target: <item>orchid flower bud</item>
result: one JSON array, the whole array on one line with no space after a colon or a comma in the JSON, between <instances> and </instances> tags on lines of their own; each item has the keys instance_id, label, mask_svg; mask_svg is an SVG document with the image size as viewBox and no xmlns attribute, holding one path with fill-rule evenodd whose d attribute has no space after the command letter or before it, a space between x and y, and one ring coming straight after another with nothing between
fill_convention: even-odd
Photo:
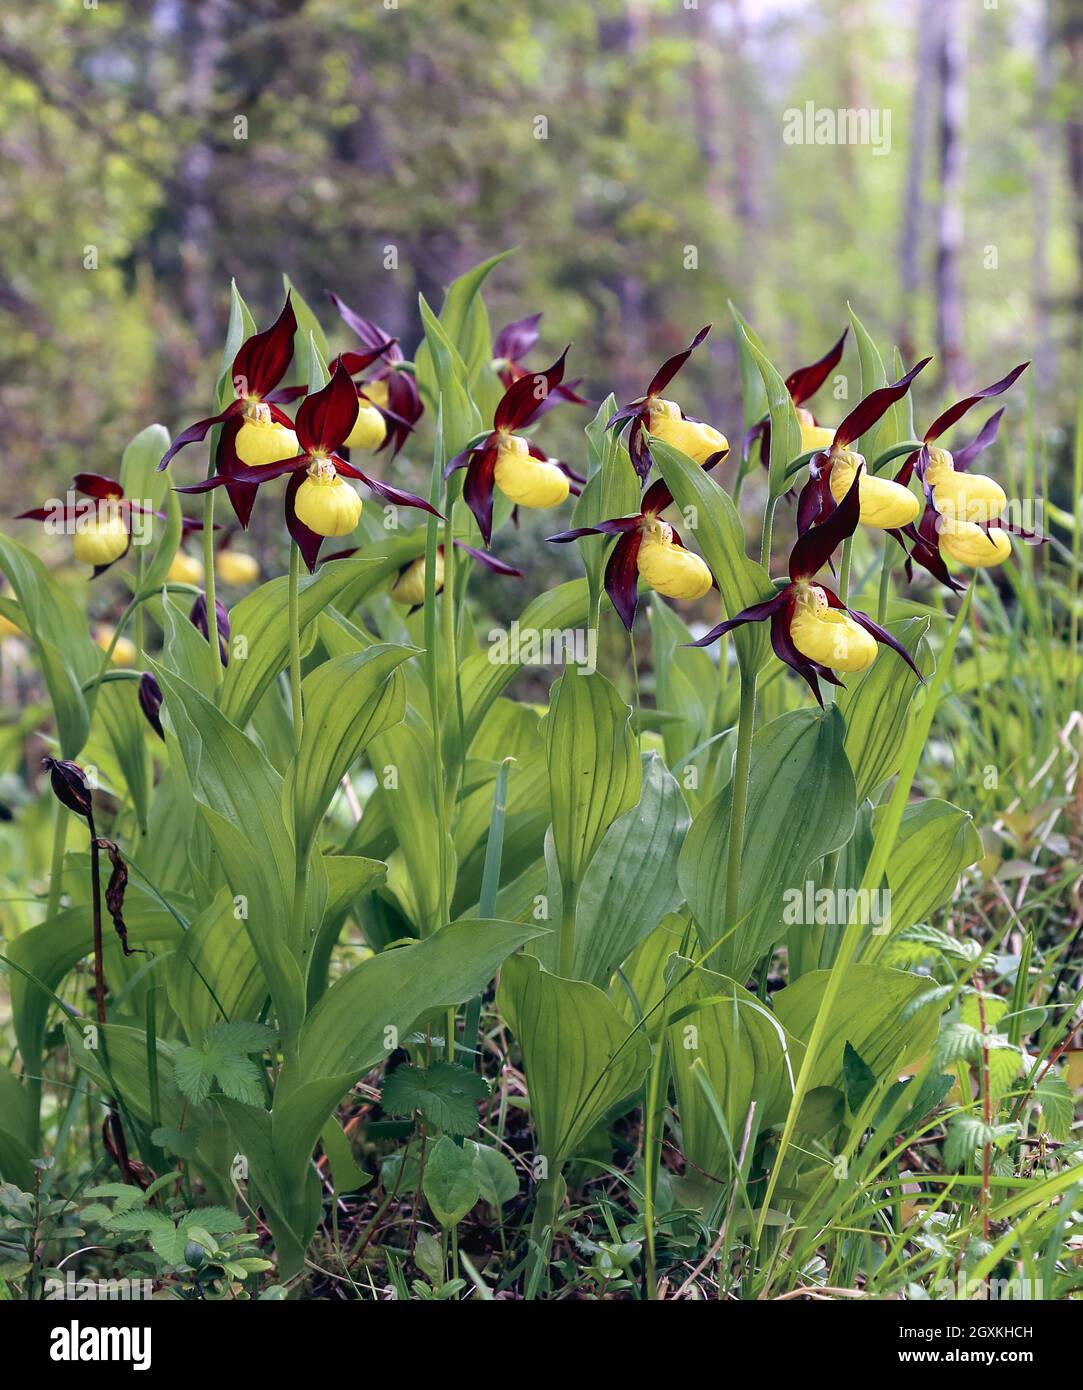
<instances>
[{"instance_id":1,"label":"orchid flower bud","mask_svg":"<svg viewBox=\"0 0 1083 1390\"><path fill-rule=\"evenodd\" d=\"M87 820L93 833L93 814L91 790L85 774L77 764L69 760L60 760L44 757L41 764L49 769L52 791L59 801L70 810Z\"/></svg>"},{"instance_id":2,"label":"orchid flower bud","mask_svg":"<svg viewBox=\"0 0 1083 1390\"><path fill-rule=\"evenodd\" d=\"M556 464L535 458L530 454L527 440L521 436L506 433L501 436L498 445L494 473L496 485L505 496L518 505L532 509L547 509L560 505L569 495L570 480Z\"/></svg>"},{"instance_id":3,"label":"orchid flower bud","mask_svg":"<svg viewBox=\"0 0 1083 1390\"><path fill-rule=\"evenodd\" d=\"M919 500L910 490L899 483L872 475L862 468L859 487L860 524L882 529L896 529L915 522L920 510ZM832 495L838 504L848 492L857 471L865 462L861 453L836 447L831 450L829 484Z\"/></svg>"},{"instance_id":4,"label":"orchid flower bud","mask_svg":"<svg viewBox=\"0 0 1083 1390\"><path fill-rule=\"evenodd\" d=\"M298 442L296 434L293 430L273 419L269 407L261 402L249 408L244 422L238 430L235 442L235 452L242 463L251 466L264 466L298 454Z\"/></svg>"},{"instance_id":5,"label":"orchid flower bud","mask_svg":"<svg viewBox=\"0 0 1083 1390\"><path fill-rule=\"evenodd\" d=\"M294 498L294 510L299 521L318 536L345 536L356 527L362 514L362 500L354 488L340 476L328 460L317 460L309 469Z\"/></svg>"},{"instance_id":6,"label":"orchid flower bud","mask_svg":"<svg viewBox=\"0 0 1083 1390\"><path fill-rule=\"evenodd\" d=\"M672 401L657 398L650 406L648 432L680 450L703 468L712 456L728 452L729 444L725 436L710 425L684 418L679 406Z\"/></svg>"},{"instance_id":7,"label":"orchid flower bud","mask_svg":"<svg viewBox=\"0 0 1083 1390\"><path fill-rule=\"evenodd\" d=\"M158 737L164 740L164 732L161 724L160 713L163 702L163 696L159 683L152 673L147 672L141 677L138 694L139 704L144 715Z\"/></svg>"},{"instance_id":8,"label":"orchid flower bud","mask_svg":"<svg viewBox=\"0 0 1083 1390\"><path fill-rule=\"evenodd\" d=\"M877 655L877 644L873 636L856 622L845 609L832 608L823 589L817 585L804 585L795 590L795 607L788 634L799 653L821 666L838 671L858 672L870 667Z\"/></svg>"},{"instance_id":9,"label":"orchid flower bud","mask_svg":"<svg viewBox=\"0 0 1083 1390\"><path fill-rule=\"evenodd\" d=\"M710 570L700 556L683 548L674 541L672 527L656 518L651 518L644 526L636 560L639 573L649 586L657 592L672 598L688 600L698 599L709 591L713 582Z\"/></svg>"}]
</instances>

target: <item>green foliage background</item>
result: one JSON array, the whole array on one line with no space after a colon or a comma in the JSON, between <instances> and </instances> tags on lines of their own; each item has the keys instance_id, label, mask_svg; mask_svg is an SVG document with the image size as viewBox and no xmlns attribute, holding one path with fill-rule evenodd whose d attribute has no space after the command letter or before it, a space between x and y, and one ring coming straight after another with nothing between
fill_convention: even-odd
<instances>
[{"instance_id":1,"label":"green foliage background","mask_svg":"<svg viewBox=\"0 0 1083 1390\"><path fill-rule=\"evenodd\" d=\"M62 0L5 11L0 38L0 393L7 472L55 486L76 467L106 467L139 423L158 418L173 426L205 411L210 387L205 364L221 339L231 275L263 319L277 305L283 268L314 304L329 287L415 345L417 291L439 304L441 287L469 265L510 244L522 248L491 285L493 324L544 307L543 353L572 338L588 391L636 389L649 366L735 298L785 371L825 350L849 298L878 338L934 346L938 99L935 73L922 72L922 28L938 7L922 0L698 0L564 0L557 6L518 0L249 0ZM1022 0L1007 6L965 6L964 238L960 256L966 326L965 384L982 384L1010 361L1036 355L1047 422L1069 419L1083 240L1083 126L1080 108L1081 24L1066 1ZM892 148L786 145L784 111L805 103L889 110ZM739 435L733 348L724 331L689 371L698 410ZM915 290L903 290L899 264L916 104L927 108ZM559 421L581 450L578 418ZM698 248L698 270L684 269L687 246ZM386 247L397 248L398 269L384 269Z\"/></svg>"}]
</instances>

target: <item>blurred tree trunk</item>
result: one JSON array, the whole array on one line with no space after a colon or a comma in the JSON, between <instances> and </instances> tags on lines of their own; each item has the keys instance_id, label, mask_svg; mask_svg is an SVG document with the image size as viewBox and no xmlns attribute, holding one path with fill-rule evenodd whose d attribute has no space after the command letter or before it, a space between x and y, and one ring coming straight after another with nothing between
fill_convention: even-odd
<instances>
[{"instance_id":1,"label":"blurred tree trunk","mask_svg":"<svg viewBox=\"0 0 1083 1390\"><path fill-rule=\"evenodd\" d=\"M901 304L897 336L904 361L910 364L916 356L916 333L915 312L922 279L921 266L922 235L925 222L926 204L924 194L925 165L934 101L935 76L939 41L940 0L921 0L917 14L917 37L907 173L904 188L899 249Z\"/></svg>"},{"instance_id":2,"label":"blurred tree trunk","mask_svg":"<svg viewBox=\"0 0 1083 1390\"><path fill-rule=\"evenodd\" d=\"M1083 300L1083 18L1074 0L1064 0L1060 8L1059 31L1065 47L1066 83L1067 91L1071 93L1070 112L1065 121L1065 133L1071 194L1071 215L1074 232L1078 270L1077 303Z\"/></svg>"},{"instance_id":3,"label":"blurred tree trunk","mask_svg":"<svg viewBox=\"0 0 1083 1390\"><path fill-rule=\"evenodd\" d=\"M938 70L940 82L939 125L939 200L937 224L936 288L936 336L943 383L949 389L959 388L965 374L964 311L961 259L964 239L965 124L967 115L965 0L940 0L942 28L939 38Z\"/></svg>"},{"instance_id":4,"label":"blurred tree trunk","mask_svg":"<svg viewBox=\"0 0 1083 1390\"><path fill-rule=\"evenodd\" d=\"M1033 333L1034 380L1038 389L1053 385L1056 370L1054 350L1049 328L1050 291L1048 253L1050 222L1049 214L1053 176L1051 157L1053 146L1053 130L1050 118L1050 102L1052 90L1052 51L1051 44L1052 16L1050 0L1043 0L1035 21L1035 105L1034 140L1031 179L1033 214L1033 247L1031 268Z\"/></svg>"},{"instance_id":5,"label":"blurred tree trunk","mask_svg":"<svg viewBox=\"0 0 1083 1390\"><path fill-rule=\"evenodd\" d=\"M212 182L214 159L212 118L218 71L225 43L228 0L184 0L182 21L187 73L187 99L185 115L194 133L180 160L179 191L182 206L180 251L183 291L187 314L201 350L208 351L220 336L212 244L215 224Z\"/></svg>"}]
</instances>

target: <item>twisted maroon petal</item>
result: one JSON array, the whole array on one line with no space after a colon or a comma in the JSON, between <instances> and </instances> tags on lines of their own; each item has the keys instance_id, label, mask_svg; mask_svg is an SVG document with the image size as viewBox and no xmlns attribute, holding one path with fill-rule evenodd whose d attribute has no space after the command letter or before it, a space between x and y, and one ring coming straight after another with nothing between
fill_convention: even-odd
<instances>
[{"instance_id":1,"label":"twisted maroon petal","mask_svg":"<svg viewBox=\"0 0 1083 1390\"><path fill-rule=\"evenodd\" d=\"M906 395L913 380L932 361L931 357L926 357L896 382L875 390L862 400L845 418L836 431L834 442L840 448L847 447L872 427L894 403Z\"/></svg>"},{"instance_id":2,"label":"twisted maroon petal","mask_svg":"<svg viewBox=\"0 0 1083 1390\"><path fill-rule=\"evenodd\" d=\"M488 552L471 546L460 540L455 539L453 544L458 548L495 573L513 577L523 577L523 572Z\"/></svg>"},{"instance_id":3,"label":"twisted maroon petal","mask_svg":"<svg viewBox=\"0 0 1083 1390\"><path fill-rule=\"evenodd\" d=\"M705 647L726 633L747 623L762 621L772 617L786 606L791 597L791 586L787 585L770 599L747 608L740 613L718 625L702 637L686 645L698 647Z\"/></svg>"},{"instance_id":4,"label":"twisted maroon petal","mask_svg":"<svg viewBox=\"0 0 1083 1390\"><path fill-rule=\"evenodd\" d=\"M1008 390L1015 381L1029 365L1029 362L1023 362L1015 367L1001 380L953 404L936 419L923 436L925 442L930 443L934 441L981 400L997 396Z\"/></svg>"},{"instance_id":5,"label":"twisted maroon petal","mask_svg":"<svg viewBox=\"0 0 1083 1390\"><path fill-rule=\"evenodd\" d=\"M295 429L302 447L306 452L330 454L341 448L354 426L358 411L357 390L344 366L340 362L329 382L317 392L309 394L298 408Z\"/></svg>"},{"instance_id":6,"label":"twisted maroon petal","mask_svg":"<svg viewBox=\"0 0 1083 1390\"><path fill-rule=\"evenodd\" d=\"M646 393L647 397L659 394L680 370L696 348L703 342L710 332L712 325L708 324L699 331L686 349L668 358L656 372L649 385Z\"/></svg>"},{"instance_id":7,"label":"twisted maroon petal","mask_svg":"<svg viewBox=\"0 0 1083 1390\"><path fill-rule=\"evenodd\" d=\"M200 420L180 433L173 441L157 466L159 472L163 470L178 451L189 443L202 441L213 427L242 414L244 409L243 402L234 399L221 414Z\"/></svg>"},{"instance_id":8,"label":"twisted maroon petal","mask_svg":"<svg viewBox=\"0 0 1083 1390\"><path fill-rule=\"evenodd\" d=\"M381 349L386 361L392 363L404 361L404 355L396 340L375 324L352 309L338 296L328 290L328 296L344 321L358 336L368 348L377 348L382 344L391 344Z\"/></svg>"},{"instance_id":9,"label":"twisted maroon petal","mask_svg":"<svg viewBox=\"0 0 1083 1390\"><path fill-rule=\"evenodd\" d=\"M543 313L538 312L506 325L498 332L493 344L493 358L516 365L536 344L540 336L538 328Z\"/></svg>"},{"instance_id":10,"label":"twisted maroon petal","mask_svg":"<svg viewBox=\"0 0 1083 1390\"><path fill-rule=\"evenodd\" d=\"M978 455L995 442L1004 412L1003 407L990 416L974 439L968 444L953 452L954 465L957 472L964 472Z\"/></svg>"}]
</instances>

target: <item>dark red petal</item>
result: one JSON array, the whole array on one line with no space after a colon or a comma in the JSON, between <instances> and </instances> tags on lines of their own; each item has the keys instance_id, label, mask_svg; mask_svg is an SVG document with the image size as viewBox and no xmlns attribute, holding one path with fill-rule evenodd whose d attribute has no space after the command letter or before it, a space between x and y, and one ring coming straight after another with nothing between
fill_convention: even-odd
<instances>
[{"instance_id":1,"label":"dark red petal","mask_svg":"<svg viewBox=\"0 0 1083 1390\"><path fill-rule=\"evenodd\" d=\"M539 373L529 373L518 380L505 392L494 413L494 430L504 429L515 430L525 428L535 419L552 390L562 381L569 345L550 367Z\"/></svg>"},{"instance_id":2,"label":"dark red petal","mask_svg":"<svg viewBox=\"0 0 1083 1390\"><path fill-rule=\"evenodd\" d=\"M683 366L693 352L707 336L711 330L712 325L708 324L701 329L685 350L667 359L654 375L645 394L649 397L661 393Z\"/></svg>"},{"instance_id":3,"label":"dark red petal","mask_svg":"<svg viewBox=\"0 0 1083 1390\"><path fill-rule=\"evenodd\" d=\"M1005 409L1001 408L989 417L975 438L968 444L959 449L952 451L956 472L964 472L977 456L991 445L996 439Z\"/></svg>"},{"instance_id":4,"label":"dark red petal","mask_svg":"<svg viewBox=\"0 0 1083 1390\"><path fill-rule=\"evenodd\" d=\"M157 466L159 471L163 470L178 451L189 443L202 441L213 426L221 424L231 417L240 414L243 410L243 404L239 401L232 401L221 414L201 420L184 430L175 438Z\"/></svg>"},{"instance_id":5,"label":"dark red petal","mask_svg":"<svg viewBox=\"0 0 1083 1390\"><path fill-rule=\"evenodd\" d=\"M785 384L795 405L800 405L817 391L826 379L828 375L841 359L848 332L848 327L830 350L822 357L815 362L797 369L787 377Z\"/></svg>"},{"instance_id":6,"label":"dark red petal","mask_svg":"<svg viewBox=\"0 0 1083 1390\"><path fill-rule=\"evenodd\" d=\"M859 466L846 495L825 520L800 535L791 552L789 560L789 572L791 580L811 577L828 561L836 549L856 531L860 515L859 483L863 469Z\"/></svg>"},{"instance_id":7,"label":"dark red petal","mask_svg":"<svg viewBox=\"0 0 1083 1390\"><path fill-rule=\"evenodd\" d=\"M654 482L646 491L643 496L641 510L644 515L658 515L673 502L672 494L664 480L660 479Z\"/></svg>"},{"instance_id":8,"label":"dark red petal","mask_svg":"<svg viewBox=\"0 0 1083 1390\"><path fill-rule=\"evenodd\" d=\"M244 416L239 412L224 424L220 432L215 457L215 467L218 474L230 477L239 469L244 467L236 452L236 442L240 429L244 423ZM241 483L228 483L227 495L240 525L245 529L249 524L257 493L257 486Z\"/></svg>"},{"instance_id":9,"label":"dark red petal","mask_svg":"<svg viewBox=\"0 0 1083 1390\"><path fill-rule=\"evenodd\" d=\"M123 498L124 492L119 482L99 474L85 472L74 475L72 482L75 490L85 495L101 499L116 499Z\"/></svg>"},{"instance_id":10,"label":"dark red petal","mask_svg":"<svg viewBox=\"0 0 1083 1390\"><path fill-rule=\"evenodd\" d=\"M263 398L265 403L287 404L300 399L306 395L309 389L306 384L296 384L291 386L278 387L266 394ZM288 424L292 427L292 421L285 417ZM273 409L271 414L275 416Z\"/></svg>"},{"instance_id":11,"label":"dark red petal","mask_svg":"<svg viewBox=\"0 0 1083 1390\"><path fill-rule=\"evenodd\" d=\"M187 494L201 494L220 486L228 486L238 483L243 483L257 486L288 473L294 473L307 468L310 462L310 456L303 454L264 465L251 465L239 464L230 474L216 474L209 478L193 484L175 488L175 491Z\"/></svg>"},{"instance_id":12,"label":"dark red petal","mask_svg":"<svg viewBox=\"0 0 1083 1390\"><path fill-rule=\"evenodd\" d=\"M499 331L493 343L493 358L515 364L535 346L539 338L538 325L542 316L541 311L506 325Z\"/></svg>"},{"instance_id":13,"label":"dark red petal","mask_svg":"<svg viewBox=\"0 0 1083 1390\"><path fill-rule=\"evenodd\" d=\"M834 442L840 448L847 447L872 427L894 403L906 395L913 380L932 359L928 357L923 359L896 382L875 390L862 400L845 418L836 431Z\"/></svg>"},{"instance_id":14,"label":"dark red petal","mask_svg":"<svg viewBox=\"0 0 1083 1390\"><path fill-rule=\"evenodd\" d=\"M643 517L638 514L633 516L605 520L594 526L578 527L547 537L548 541L554 543L567 543L589 535L605 534L609 535L625 533L640 528Z\"/></svg>"},{"instance_id":15,"label":"dark red petal","mask_svg":"<svg viewBox=\"0 0 1083 1390\"><path fill-rule=\"evenodd\" d=\"M891 648L911 667L921 683L925 684L924 678L910 655L898 640L864 613L848 608L837 599L831 606L844 609L858 624L872 635L878 642Z\"/></svg>"},{"instance_id":16,"label":"dark red petal","mask_svg":"<svg viewBox=\"0 0 1083 1390\"><path fill-rule=\"evenodd\" d=\"M921 450L916 451L907 456L895 477L894 481L903 486L908 486L916 467L920 465L919 474L923 480L924 468L928 461L928 450L923 446Z\"/></svg>"},{"instance_id":17,"label":"dark red petal","mask_svg":"<svg viewBox=\"0 0 1083 1390\"><path fill-rule=\"evenodd\" d=\"M1036 531L1016 524L1004 518L995 518L981 525L987 532L993 528L1002 529L1011 534L1016 536L1025 543L1031 545L1043 545L1049 543L1049 538Z\"/></svg>"},{"instance_id":18,"label":"dark red petal","mask_svg":"<svg viewBox=\"0 0 1083 1390\"><path fill-rule=\"evenodd\" d=\"M404 360L404 356L396 341L373 322L365 318L349 307L333 292L328 291L329 296L343 320L369 348L377 348L382 344L390 342L391 346L383 350L383 354L388 362L396 362Z\"/></svg>"},{"instance_id":19,"label":"dark red petal","mask_svg":"<svg viewBox=\"0 0 1083 1390\"><path fill-rule=\"evenodd\" d=\"M640 399L617 410L609 419L606 424L607 430L623 424L643 412L644 406L644 401Z\"/></svg>"},{"instance_id":20,"label":"dark red petal","mask_svg":"<svg viewBox=\"0 0 1083 1390\"><path fill-rule=\"evenodd\" d=\"M318 560L320 547L324 538L312 531L299 520L295 511L295 499L297 491L304 480L303 475L295 474L287 485L285 495L285 514L288 531L298 548L310 573L314 572Z\"/></svg>"},{"instance_id":21,"label":"dark red petal","mask_svg":"<svg viewBox=\"0 0 1083 1390\"><path fill-rule=\"evenodd\" d=\"M355 376L369 367L373 362L382 357L387 349L391 347L394 340L389 340L363 353L352 351L346 351L331 360L328 364L328 370L332 375L340 363L344 366L350 376Z\"/></svg>"},{"instance_id":22,"label":"dark red petal","mask_svg":"<svg viewBox=\"0 0 1083 1390\"><path fill-rule=\"evenodd\" d=\"M1030 362L1023 362L1015 367L1009 374L997 382L955 403L940 415L927 430L924 436L925 443L931 443L956 422L981 400L1003 394L1015 381L1028 366Z\"/></svg>"},{"instance_id":23,"label":"dark red petal","mask_svg":"<svg viewBox=\"0 0 1083 1390\"><path fill-rule=\"evenodd\" d=\"M481 446L472 446L465 449L451 459L445 467L443 473L445 479L449 478L453 472L470 466L476 456L484 451ZM489 436L484 444L484 448L494 447L493 442L493 437Z\"/></svg>"},{"instance_id":24,"label":"dark red petal","mask_svg":"<svg viewBox=\"0 0 1083 1390\"><path fill-rule=\"evenodd\" d=\"M394 504L420 509L443 520L443 516L428 501L410 492L399 489L367 475L336 457L333 461L339 473L359 479L378 496Z\"/></svg>"},{"instance_id":25,"label":"dark red petal","mask_svg":"<svg viewBox=\"0 0 1083 1390\"><path fill-rule=\"evenodd\" d=\"M771 617L784 608L790 598L790 586L786 586L770 599L747 608L740 613L718 625L704 636L687 645L699 647L707 646L722 635L744 624L761 621Z\"/></svg>"},{"instance_id":26,"label":"dark red petal","mask_svg":"<svg viewBox=\"0 0 1083 1390\"><path fill-rule=\"evenodd\" d=\"M609 557L604 574L604 586L616 612L627 629L631 632L638 604L638 573L637 558L642 538L641 532L637 529L620 536Z\"/></svg>"},{"instance_id":27,"label":"dark red petal","mask_svg":"<svg viewBox=\"0 0 1083 1390\"><path fill-rule=\"evenodd\" d=\"M636 417L629 432L627 443L633 468L641 480L645 481L653 465L653 459L647 443L647 416L641 414Z\"/></svg>"},{"instance_id":28,"label":"dark red petal","mask_svg":"<svg viewBox=\"0 0 1083 1390\"><path fill-rule=\"evenodd\" d=\"M279 384L292 360L297 321L288 292L284 305L274 324L268 329L254 335L244 342L235 357L232 369L232 379L236 395L262 398Z\"/></svg>"},{"instance_id":29,"label":"dark red petal","mask_svg":"<svg viewBox=\"0 0 1083 1390\"><path fill-rule=\"evenodd\" d=\"M493 495L497 449L494 444L488 444L485 448L473 451L468 462L463 488L463 498L476 520L486 547L491 543L493 511Z\"/></svg>"},{"instance_id":30,"label":"dark red petal","mask_svg":"<svg viewBox=\"0 0 1083 1390\"><path fill-rule=\"evenodd\" d=\"M495 573L515 577L523 577L522 571L501 560L490 553L471 546L460 540L454 540L454 545Z\"/></svg>"},{"instance_id":31,"label":"dark red petal","mask_svg":"<svg viewBox=\"0 0 1083 1390\"><path fill-rule=\"evenodd\" d=\"M355 425L358 411L357 391L347 371L340 362L328 383L317 392L309 394L298 408L295 425L297 435L303 449L311 453L333 454L341 447Z\"/></svg>"},{"instance_id":32,"label":"dark red petal","mask_svg":"<svg viewBox=\"0 0 1083 1390\"><path fill-rule=\"evenodd\" d=\"M802 536L811 528L827 517L835 508L835 502L829 486L829 468L814 472L810 471L810 476L798 495L796 526L798 536Z\"/></svg>"},{"instance_id":33,"label":"dark red petal","mask_svg":"<svg viewBox=\"0 0 1083 1390\"><path fill-rule=\"evenodd\" d=\"M812 662L796 649L790 636L790 623L792 619L794 606L791 598L784 607L779 608L772 616L770 631L772 646L776 656L804 679L822 708L823 700L818 681L818 674L824 674L824 668ZM831 680L835 685L840 683L832 672Z\"/></svg>"}]
</instances>

